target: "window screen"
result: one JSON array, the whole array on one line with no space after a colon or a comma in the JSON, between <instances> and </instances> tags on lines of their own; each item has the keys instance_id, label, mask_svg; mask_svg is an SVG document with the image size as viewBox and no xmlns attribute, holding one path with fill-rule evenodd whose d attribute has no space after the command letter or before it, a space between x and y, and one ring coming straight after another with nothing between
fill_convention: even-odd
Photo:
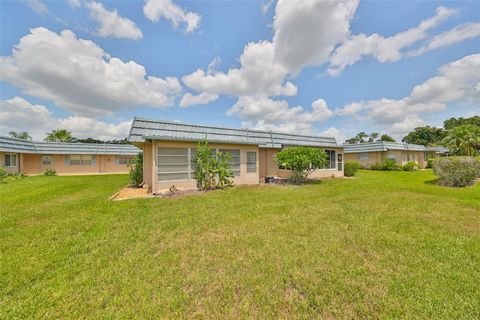
<instances>
[{"instance_id":1,"label":"window screen","mask_svg":"<svg viewBox=\"0 0 480 320\"><path fill-rule=\"evenodd\" d=\"M190 151L188 148L167 148L159 147L157 154L158 179L161 183L162 181L181 180L186 180L192 178L191 171L192 171Z\"/></svg>"},{"instance_id":2,"label":"window screen","mask_svg":"<svg viewBox=\"0 0 480 320\"><path fill-rule=\"evenodd\" d=\"M247 173L256 173L257 169L257 153L255 152L247 151Z\"/></svg>"},{"instance_id":3,"label":"window screen","mask_svg":"<svg viewBox=\"0 0 480 320\"><path fill-rule=\"evenodd\" d=\"M52 156L42 156L42 165L46 166L51 165L52 165L53 161Z\"/></svg>"},{"instance_id":4,"label":"window screen","mask_svg":"<svg viewBox=\"0 0 480 320\"><path fill-rule=\"evenodd\" d=\"M325 166L326 169L335 169L336 167L336 155L335 150L324 150L327 156L327 162Z\"/></svg>"},{"instance_id":5,"label":"window screen","mask_svg":"<svg viewBox=\"0 0 480 320\"><path fill-rule=\"evenodd\" d=\"M70 165L93 165L94 163L94 157L91 155L71 155L67 158L69 166Z\"/></svg>"},{"instance_id":6,"label":"window screen","mask_svg":"<svg viewBox=\"0 0 480 320\"><path fill-rule=\"evenodd\" d=\"M240 150L234 150L220 149L219 151L221 152L230 153L232 158L230 162L229 162L231 170L235 177L236 176L240 176Z\"/></svg>"},{"instance_id":7,"label":"window screen","mask_svg":"<svg viewBox=\"0 0 480 320\"><path fill-rule=\"evenodd\" d=\"M366 161L370 158L369 157L368 153L359 153L358 155L358 159L361 161Z\"/></svg>"},{"instance_id":8,"label":"window screen","mask_svg":"<svg viewBox=\"0 0 480 320\"><path fill-rule=\"evenodd\" d=\"M15 154L5 154L5 166L8 167L16 167L17 165L17 155Z\"/></svg>"},{"instance_id":9,"label":"window screen","mask_svg":"<svg viewBox=\"0 0 480 320\"><path fill-rule=\"evenodd\" d=\"M135 156L125 155L121 155L117 157L117 164L122 165L127 165L131 163L133 161L134 157Z\"/></svg>"}]
</instances>

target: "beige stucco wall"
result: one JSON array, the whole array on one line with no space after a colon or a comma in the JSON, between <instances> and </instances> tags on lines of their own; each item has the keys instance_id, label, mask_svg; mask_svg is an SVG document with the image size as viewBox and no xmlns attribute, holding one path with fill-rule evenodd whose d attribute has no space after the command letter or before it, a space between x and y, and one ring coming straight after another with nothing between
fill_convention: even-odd
<instances>
[{"instance_id":1,"label":"beige stucco wall","mask_svg":"<svg viewBox=\"0 0 480 320\"><path fill-rule=\"evenodd\" d=\"M144 156L144 180L145 184L154 186L149 189L156 193L167 191L173 184L178 189L191 189L196 188L196 182L194 179L186 180L168 181L162 182L158 181L157 174L157 147L180 148L196 148L196 143L192 142L162 141L156 141L151 144L143 144ZM259 150L258 146L230 144L220 144L210 143L209 146L213 149L227 149L240 150L240 176L234 177L233 181L235 185L252 184L259 184ZM246 152L248 151L253 151L257 152L257 171L254 173L247 173L247 165ZM147 169L152 167L152 170ZM149 176L151 173L151 179Z\"/></svg>"},{"instance_id":2,"label":"beige stucco wall","mask_svg":"<svg viewBox=\"0 0 480 320\"><path fill-rule=\"evenodd\" d=\"M65 164L65 159L66 155L51 155L53 160L52 165L44 166L42 163L42 155L36 154L23 154L23 165L21 168L21 172L32 175L36 174L40 174L50 168L55 170L58 175L75 175L98 174L128 173L129 169L127 165L123 165L117 164L117 155L95 155L95 164L89 165L71 165Z\"/></svg>"},{"instance_id":3,"label":"beige stucco wall","mask_svg":"<svg viewBox=\"0 0 480 320\"><path fill-rule=\"evenodd\" d=\"M260 148L260 179L264 180L266 176L271 176L283 178L288 178L291 174L290 170L285 170L279 169L274 159L273 158L276 153L280 151L279 149ZM329 150L336 150L336 164L335 169L327 169L317 170L310 174L308 178L315 179L334 177L343 177L343 164L341 172L338 169L338 154L343 154L343 149L339 148L330 148ZM341 162L344 163L345 159Z\"/></svg>"},{"instance_id":4,"label":"beige stucco wall","mask_svg":"<svg viewBox=\"0 0 480 320\"><path fill-rule=\"evenodd\" d=\"M381 162L385 159L390 158L395 159L396 164L402 165L408 162L408 155L410 155L410 161L414 161L418 163L418 167L421 169L425 168L426 164L426 160L424 158L424 151L413 151L395 150L390 151L376 152L368 152L368 160L363 160L363 161L359 159L359 153L349 153L345 154L345 161L355 161L359 162L362 168L369 168L373 165Z\"/></svg>"}]
</instances>

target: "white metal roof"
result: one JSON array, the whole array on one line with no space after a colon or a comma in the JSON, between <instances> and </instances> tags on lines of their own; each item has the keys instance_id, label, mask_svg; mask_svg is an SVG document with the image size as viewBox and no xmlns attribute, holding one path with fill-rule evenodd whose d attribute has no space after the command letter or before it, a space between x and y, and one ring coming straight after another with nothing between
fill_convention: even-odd
<instances>
[{"instance_id":1,"label":"white metal roof","mask_svg":"<svg viewBox=\"0 0 480 320\"><path fill-rule=\"evenodd\" d=\"M31 154L94 154L99 155L103 154L108 155L134 155L140 152L138 148L130 144L102 144L80 143L48 142L32 141L0 136L0 152L30 153Z\"/></svg>"},{"instance_id":2,"label":"white metal roof","mask_svg":"<svg viewBox=\"0 0 480 320\"><path fill-rule=\"evenodd\" d=\"M133 121L128 139L131 142L144 142L148 140L187 141L198 141L206 139L211 142L224 143L257 145L263 147L280 148L284 146L296 146L341 147L336 143L335 138L331 137L312 136L308 135L288 134L284 133L258 130L228 128L213 126L195 125L176 122L164 121L141 118L136 117Z\"/></svg>"},{"instance_id":3,"label":"white metal roof","mask_svg":"<svg viewBox=\"0 0 480 320\"><path fill-rule=\"evenodd\" d=\"M426 147L422 145L402 143L378 141L379 142L373 142L353 144L343 144L344 149L344 153L372 152L384 151L395 150L399 150L422 151L426 151Z\"/></svg>"}]
</instances>

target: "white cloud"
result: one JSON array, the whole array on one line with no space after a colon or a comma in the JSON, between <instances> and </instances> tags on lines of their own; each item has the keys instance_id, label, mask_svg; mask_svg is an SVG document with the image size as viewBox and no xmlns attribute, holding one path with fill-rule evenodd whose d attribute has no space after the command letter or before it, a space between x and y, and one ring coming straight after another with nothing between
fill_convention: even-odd
<instances>
[{"instance_id":1,"label":"white cloud","mask_svg":"<svg viewBox=\"0 0 480 320\"><path fill-rule=\"evenodd\" d=\"M297 91L296 87L290 82L283 82L288 72L285 68L274 62L274 49L272 43L267 41L263 41L255 43L250 43L246 45L244 51L240 57L240 68L231 68L225 73L209 69L209 73L199 69L181 79L185 85L199 92L207 92L211 94L222 94L239 96L246 95L262 94L275 95L295 95Z\"/></svg>"},{"instance_id":2,"label":"white cloud","mask_svg":"<svg viewBox=\"0 0 480 320\"><path fill-rule=\"evenodd\" d=\"M246 121L242 122L242 127L247 128L258 130L270 131L288 133L304 134L309 135L315 134L315 131L311 123L298 123L294 122L272 123L268 122L264 120L260 120L255 122L251 121Z\"/></svg>"},{"instance_id":3,"label":"white cloud","mask_svg":"<svg viewBox=\"0 0 480 320\"><path fill-rule=\"evenodd\" d=\"M350 22L353 17L358 5L358 0L338 1L301 1L279 0L276 6L274 22L273 24L275 32L273 39L275 56L275 60L286 68L292 73L296 73L306 66L319 65L327 62L330 54L336 45L347 37L349 33Z\"/></svg>"},{"instance_id":4,"label":"white cloud","mask_svg":"<svg viewBox=\"0 0 480 320\"><path fill-rule=\"evenodd\" d=\"M77 8L81 7L81 3L80 0L68 0L69 3L72 7Z\"/></svg>"},{"instance_id":5,"label":"white cloud","mask_svg":"<svg viewBox=\"0 0 480 320\"><path fill-rule=\"evenodd\" d=\"M85 4L85 7L89 10L92 19L99 23L99 28L96 32L96 34L102 37L122 38L133 39L137 40L143 37L143 35L141 31L132 20L119 16L117 10L109 11L100 3L92 1Z\"/></svg>"},{"instance_id":6,"label":"white cloud","mask_svg":"<svg viewBox=\"0 0 480 320\"><path fill-rule=\"evenodd\" d=\"M273 3L275 1L271 0L265 0L261 7L261 10L263 14L266 14L269 9Z\"/></svg>"},{"instance_id":7,"label":"white cloud","mask_svg":"<svg viewBox=\"0 0 480 320\"><path fill-rule=\"evenodd\" d=\"M40 0L24 0L32 10L38 14L43 16L44 15L50 14L50 11L44 3Z\"/></svg>"},{"instance_id":8,"label":"white cloud","mask_svg":"<svg viewBox=\"0 0 480 320\"><path fill-rule=\"evenodd\" d=\"M423 124L420 114L436 112L447 109L449 103L469 103L473 105L480 105L480 54L473 54L447 64L440 68L437 76L431 77L421 84L414 87L409 95L400 99L390 99L386 98L364 101L354 102L343 107L335 110L336 115L351 116L357 117L359 121L363 121L386 126L386 129L396 134L408 132L410 129Z\"/></svg>"},{"instance_id":9,"label":"white cloud","mask_svg":"<svg viewBox=\"0 0 480 320\"><path fill-rule=\"evenodd\" d=\"M45 28L41 27L30 30L30 34L21 38L19 43L15 46L11 55L0 57L1 79L21 88L26 94L53 101L58 106L79 114L88 116L102 114L108 114L115 111L130 109L136 106L166 107L172 105L176 96L181 90L181 86L175 77L160 78L147 75L145 68L133 61L124 62L118 58L112 57L94 42L77 38L71 30L65 30L58 34Z\"/></svg>"},{"instance_id":10,"label":"white cloud","mask_svg":"<svg viewBox=\"0 0 480 320\"><path fill-rule=\"evenodd\" d=\"M427 44L416 50L407 53L408 56L417 56L422 54L428 51L443 47L449 46L456 43L469 39L480 37L480 23L467 23L453 28L449 30L443 32L435 36L428 41Z\"/></svg>"},{"instance_id":11,"label":"white cloud","mask_svg":"<svg viewBox=\"0 0 480 320\"><path fill-rule=\"evenodd\" d=\"M0 134L6 134L10 131L26 131L30 133L34 139L41 140L45 137L45 133L58 128L66 129L72 132L73 136L79 138L86 138L91 137L103 140L122 139L127 136L132 121L122 121L117 124L113 124L85 117L75 116L70 116L66 118L56 118L44 105L35 105L20 97L13 97L15 98L0 101L0 123L2 123L0 130Z\"/></svg>"},{"instance_id":12,"label":"white cloud","mask_svg":"<svg viewBox=\"0 0 480 320\"><path fill-rule=\"evenodd\" d=\"M171 22L176 29L180 23L185 24L185 32L191 32L198 28L200 23L201 17L199 14L185 11L184 9L174 3L170 0L145 0L143 11L146 17L154 23L158 22L161 18L165 18Z\"/></svg>"},{"instance_id":13,"label":"white cloud","mask_svg":"<svg viewBox=\"0 0 480 320\"><path fill-rule=\"evenodd\" d=\"M299 123L308 123L324 121L333 115L333 111L329 109L326 103L323 99L319 99L313 102L311 106L311 111L304 110L303 106L298 106L290 107L287 101L283 100L273 100L264 96L241 96L231 109L227 110L227 115L236 115L243 119L250 121L254 120L259 121L268 119L268 123L280 122Z\"/></svg>"},{"instance_id":14,"label":"white cloud","mask_svg":"<svg viewBox=\"0 0 480 320\"><path fill-rule=\"evenodd\" d=\"M337 143L338 144L342 144L346 139L346 137L345 132L344 132L340 130L335 127L331 127L321 132L322 137L323 136L334 137Z\"/></svg>"},{"instance_id":15,"label":"white cloud","mask_svg":"<svg viewBox=\"0 0 480 320\"><path fill-rule=\"evenodd\" d=\"M189 92L185 93L180 101L180 107L187 107L196 105L200 105L207 104L218 99L218 95L206 93L202 93L197 95L193 95Z\"/></svg>"},{"instance_id":16,"label":"white cloud","mask_svg":"<svg viewBox=\"0 0 480 320\"><path fill-rule=\"evenodd\" d=\"M429 36L427 32L442 22L456 14L456 10L443 7L436 8L436 15L420 22L418 26L396 34L387 38L375 33L369 36L364 34L352 35L341 45L337 48L330 58L330 66L328 70L329 74L335 76L339 75L347 66L351 66L366 56L370 56L382 63L397 61L406 55L402 50L410 47L419 41L425 39Z\"/></svg>"}]
</instances>

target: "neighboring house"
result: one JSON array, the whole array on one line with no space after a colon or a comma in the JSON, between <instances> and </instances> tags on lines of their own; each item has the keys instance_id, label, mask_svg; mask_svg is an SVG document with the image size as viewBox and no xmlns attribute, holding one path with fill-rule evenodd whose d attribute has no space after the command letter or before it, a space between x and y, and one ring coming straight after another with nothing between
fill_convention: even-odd
<instances>
[{"instance_id":1,"label":"neighboring house","mask_svg":"<svg viewBox=\"0 0 480 320\"><path fill-rule=\"evenodd\" d=\"M427 160L436 157L447 154L448 150L442 147L426 147L422 145L392 142L377 141L379 142L375 142L352 144L344 144L345 161L355 161L359 162L362 168L369 168L373 165L381 162L385 159L393 159L397 164L402 165L410 161L418 162L418 168L425 168L427 165Z\"/></svg>"},{"instance_id":2,"label":"neighboring house","mask_svg":"<svg viewBox=\"0 0 480 320\"><path fill-rule=\"evenodd\" d=\"M140 150L133 145L125 144L96 144L74 143L44 142L30 141L7 137L0 136L0 166L5 168L9 173L23 173L31 175L40 174L49 169L53 169L60 175L102 174L115 173L127 173L129 170L127 164Z\"/></svg>"},{"instance_id":3,"label":"neighboring house","mask_svg":"<svg viewBox=\"0 0 480 320\"><path fill-rule=\"evenodd\" d=\"M268 176L286 177L290 176L290 171L278 168L273 158L275 154L283 148L291 146L306 146L317 147L325 150L329 158L326 169L318 170L311 174L310 178L335 177L343 177L343 148L337 144L333 137L322 137L281 133L246 129L237 129L187 124L138 118L134 118L128 139L127 140L144 151L144 183L147 188L155 193L165 190L174 185L178 188L196 188L193 163L195 158L197 142L206 139L212 149L224 152L229 152L232 156L231 168L234 174L234 184L257 184Z\"/></svg>"}]
</instances>

